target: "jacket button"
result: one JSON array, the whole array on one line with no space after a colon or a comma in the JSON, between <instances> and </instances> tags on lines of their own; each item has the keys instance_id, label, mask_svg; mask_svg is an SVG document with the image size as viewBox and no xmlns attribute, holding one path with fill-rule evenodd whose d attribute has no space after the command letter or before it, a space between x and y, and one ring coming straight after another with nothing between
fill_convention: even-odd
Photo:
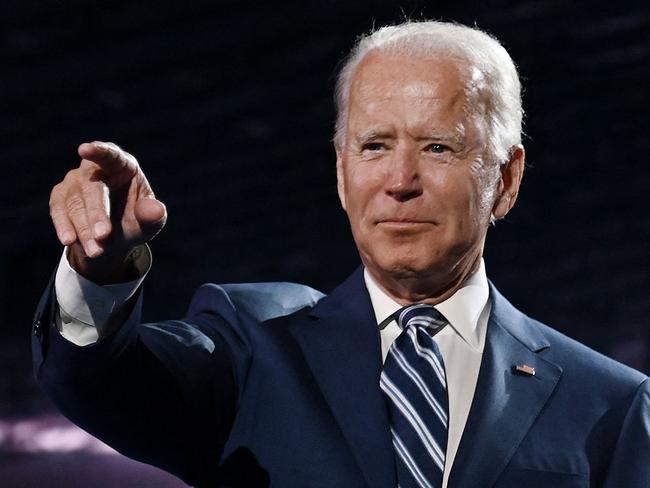
<instances>
[{"instance_id":1,"label":"jacket button","mask_svg":"<svg viewBox=\"0 0 650 488\"><path fill-rule=\"evenodd\" d=\"M40 319L38 319L34 321L32 325L33 325L32 331L35 336L40 337L42 333L42 328Z\"/></svg>"}]
</instances>

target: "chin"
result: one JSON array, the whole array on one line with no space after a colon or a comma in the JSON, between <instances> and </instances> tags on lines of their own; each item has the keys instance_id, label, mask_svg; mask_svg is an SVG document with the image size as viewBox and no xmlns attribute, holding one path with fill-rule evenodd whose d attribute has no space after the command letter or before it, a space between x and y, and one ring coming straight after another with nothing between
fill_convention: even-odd
<instances>
[{"instance_id":1,"label":"chin","mask_svg":"<svg viewBox=\"0 0 650 488\"><path fill-rule=\"evenodd\" d=\"M431 269L435 267L434 263L422 260L422 256L407 254L409 255L400 255L397 253L393 252L384 254L368 261L364 260L364 264L372 269L374 268L376 273L389 275L395 279L406 279L425 276L431 274Z\"/></svg>"}]
</instances>

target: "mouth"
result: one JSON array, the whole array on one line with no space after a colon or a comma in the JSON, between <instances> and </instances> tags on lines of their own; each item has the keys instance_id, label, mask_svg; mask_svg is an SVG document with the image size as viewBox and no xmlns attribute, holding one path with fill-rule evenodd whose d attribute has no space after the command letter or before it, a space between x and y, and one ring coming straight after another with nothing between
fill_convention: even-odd
<instances>
[{"instance_id":1,"label":"mouth","mask_svg":"<svg viewBox=\"0 0 650 488\"><path fill-rule=\"evenodd\" d=\"M409 218L391 218L389 219L382 219L376 222L376 225L383 227L397 230L401 229L406 230L412 229L414 230L420 227L436 225L433 221L419 219Z\"/></svg>"}]
</instances>

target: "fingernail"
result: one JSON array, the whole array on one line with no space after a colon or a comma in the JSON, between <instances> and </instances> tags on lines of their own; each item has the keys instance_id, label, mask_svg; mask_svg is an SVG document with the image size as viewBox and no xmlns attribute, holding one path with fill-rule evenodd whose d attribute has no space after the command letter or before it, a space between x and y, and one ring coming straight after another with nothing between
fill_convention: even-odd
<instances>
[{"instance_id":1,"label":"fingernail","mask_svg":"<svg viewBox=\"0 0 650 488\"><path fill-rule=\"evenodd\" d=\"M86 254L91 258L96 256L100 254L101 250L100 248L94 240L88 240L85 247L86 249Z\"/></svg>"},{"instance_id":2,"label":"fingernail","mask_svg":"<svg viewBox=\"0 0 650 488\"><path fill-rule=\"evenodd\" d=\"M72 243L74 239L74 235L73 233L69 231L65 231L61 236L61 240L64 245L68 245Z\"/></svg>"},{"instance_id":3,"label":"fingernail","mask_svg":"<svg viewBox=\"0 0 650 488\"><path fill-rule=\"evenodd\" d=\"M102 237L106 234L108 233L109 229L106 223L104 222L97 222L94 226L94 232L96 237Z\"/></svg>"}]
</instances>

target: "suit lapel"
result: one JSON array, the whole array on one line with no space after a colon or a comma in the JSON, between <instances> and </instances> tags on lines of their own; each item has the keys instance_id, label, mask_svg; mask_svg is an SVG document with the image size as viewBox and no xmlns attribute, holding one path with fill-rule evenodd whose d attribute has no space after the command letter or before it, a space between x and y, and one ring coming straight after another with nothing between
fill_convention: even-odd
<instances>
[{"instance_id":1,"label":"suit lapel","mask_svg":"<svg viewBox=\"0 0 650 488\"><path fill-rule=\"evenodd\" d=\"M492 309L488 326L486 343L473 402L449 479L449 488L490 487L494 484L554 390L562 373L561 368L540 356L538 352L549 347L548 342L534 326L531 320L516 309L491 286ZM522 375L514 371L514 366L523 364L536 368L534 376Z\"/></svg>"},{"instance_id":2,"label":"suit lapel","mask_svg":"<svg viewBox=\"0 0 650 488\"><path fill-rule=\"evenodd\" d=\"M296 327L293 332L330 408L334 415L369 485L373 487L395 487L396 483L392 444L385 404L379 385L382 364L379 334L370 300L363 279L363 269L359 269L330 295L319 302L312 312L313 323Z\"/></svg>"},{"instance_id":3,"label":"suit lapel","mask_svg":"<svg viewBox=\"0 0 650 488\"><path fill-rule=\"evenodd\" d=\"M371 303L363 281L363 272L361 267L330 295L320 301L311 313L314 323L297 326L293 332L330 408L351 448L370 487L396 487L393 451L385 403L379 385L382 364L379 335ZM537 354L550 346L530 319L517 310L491 286L490 291L492 306L483 358L473 402L449 479L448 488L473 488L477 486L492 487L553 392L562 374L561 368ZM517 363L535 367L535 376L518 375L513 369Z\"/></svg>"}]
</instances>

